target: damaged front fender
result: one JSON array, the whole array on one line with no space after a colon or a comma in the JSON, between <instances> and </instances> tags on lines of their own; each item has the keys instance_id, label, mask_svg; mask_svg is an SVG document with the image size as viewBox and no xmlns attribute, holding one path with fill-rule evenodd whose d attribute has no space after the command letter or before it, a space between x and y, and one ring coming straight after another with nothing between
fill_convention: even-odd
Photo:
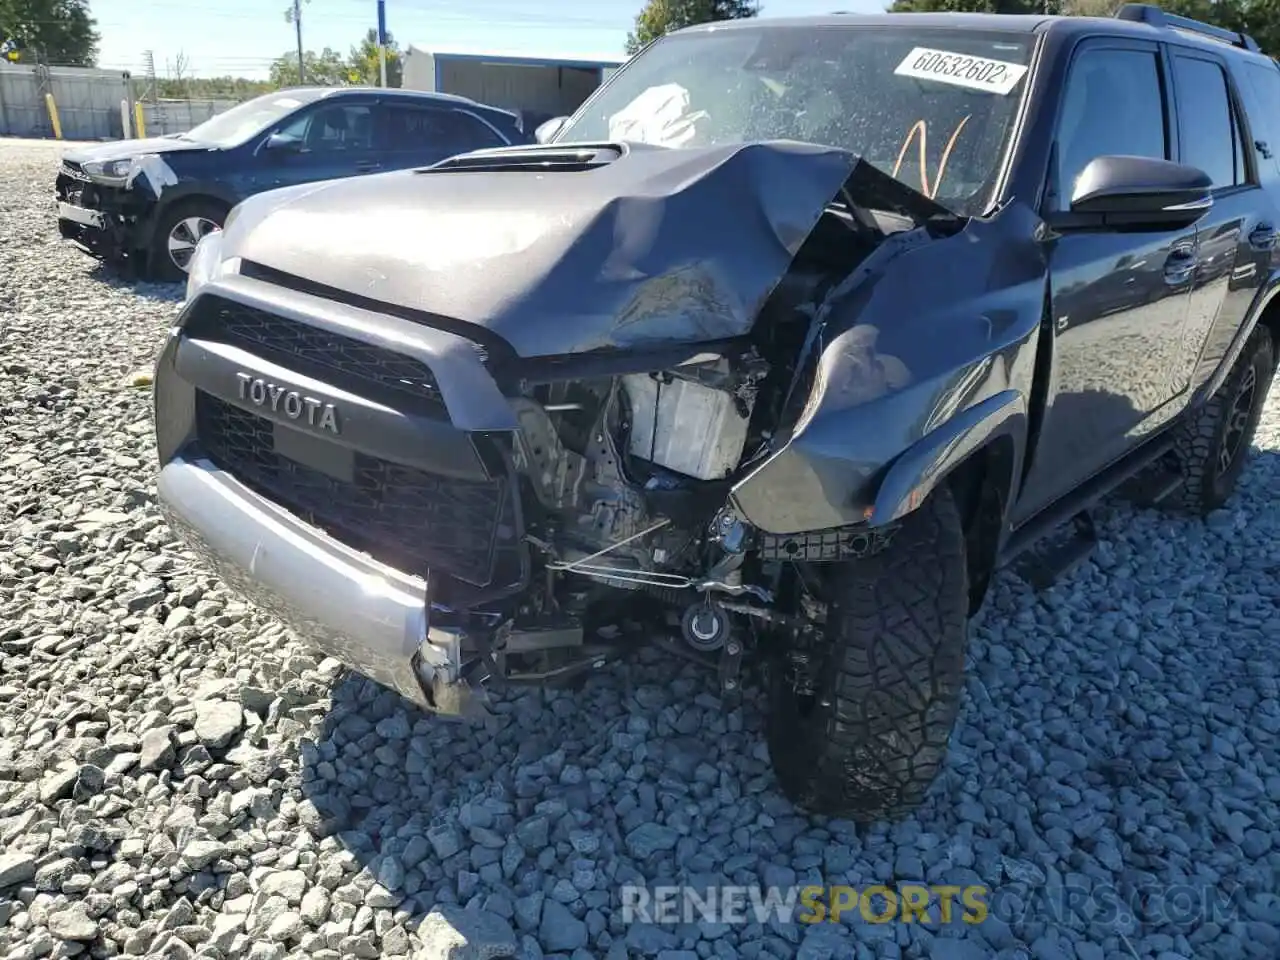
<instances>
[{"instance_id":1,"label":"damaged front fender","mask_svg":"<svg viewBox=\"0 0 1280 960\"><path fill-rule=\"evenodd\" d=\"M890 522L916 506L945 474L998 435L1010 438L1014 468L1003 482L1016 487L1021 471L1048 267L1037 237L1035 212L1013 203L988 219L971 219L961 231L915 243L908 233L889 238L862 266L863 275L836 290L822 305L822 350L803 414L775 451L734 486L733 501L742 518L767 534L784 535Z\"/></svg>"},{"instance_id":2,"label":"damaged front fender","mask_svg":"<svg viewBox=\"0 0 1280 960\"><path fill-rule=\"evenodd\" d=\"M686 344L746 335L829 205L856 187L859 203L921 218L950 214L845 150L789 141L671 149L632 144L580 144L506 148L463 155L429 169L328 183L306 192L255 198L252 224L228 235L225 253L348 294L468 324L501 338L522 358Z\"/></svg>"}]
</instances>

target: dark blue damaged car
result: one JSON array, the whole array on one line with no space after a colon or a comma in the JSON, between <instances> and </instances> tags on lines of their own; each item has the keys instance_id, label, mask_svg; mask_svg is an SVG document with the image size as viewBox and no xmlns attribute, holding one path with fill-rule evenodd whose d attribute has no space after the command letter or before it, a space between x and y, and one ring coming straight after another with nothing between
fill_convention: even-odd
<instances>
[{"instance_id":1,"label":"dark blue damaged car","mask_svg":"<svg viewBox=\"0 0 1280 960\"><path fill-rule=\"evenodd\" d=\"M529 142L514 114L458 97L393 89L307 88L274 92L240 104L180 135L112 142L66 152L55 184L60 236L99 257L123 260L158 279L178 279L185 275L199 238L221 227L230 209L249 196L277 188L435 163L452 155L476 149Z\"/></svg>"},{"instance_id":2,"label":"dark blue damaged car","mask_svg":"<svg viewBox=\"0 0 1280 960\"><path fill-rule=\"evenodd\" d=\"M465 716L507 686L568 682L651 643L707 668L727 704L740 695L747 669L759 667L772 757L782 788L805 809L866 820L900 815L922 801L944 761L965 685L967 621L1004 565L1042 586L1086 556L1095 543L1090 507L1113 490L1197 516L1232 496L1274 374L1280 330L1280 70L1249 38L1133 5L1111 18L920 14L753 20L689 29L662 38L628 63L571 118L547 121L536 145L473 151L423 169L287 189L247 200L194 254L183 312L166 339L154 376L160 496L171 523L223 578L319 648L432 712Z\"/></svg>"}]
</instances>

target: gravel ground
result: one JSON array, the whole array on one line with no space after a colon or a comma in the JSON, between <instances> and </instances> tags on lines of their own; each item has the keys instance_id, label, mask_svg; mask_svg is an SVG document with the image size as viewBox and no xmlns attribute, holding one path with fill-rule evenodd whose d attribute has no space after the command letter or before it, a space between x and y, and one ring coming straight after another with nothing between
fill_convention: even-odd
<instances>
[{"instance_id":1,"label":"gravel ground","mask_svg":"<svg viewBox=\"0 0 1280 960\"><path fill-rule=\"evenodd\" d=\"M1111 504L1099 514L1104 543L1094 560L1050 592L1036 597L1017 578L1002 576L973 632L970 691L949 764L932 800L910 821L867 829L798 815L778 793L766 760L756 702L724 715L704 678L660 659L614 668L577 693L511 698L484 728L436 722L296 645L277 623L247 607L179 549L155 509L149 391L128 378L151 362L179 297L172 288L123 285L56 240L50 200L57 150L50 144L0 142L0 915L0 956L442 957L465 936L454 956L588 956L876 958L1273 958L1280 955L1280 715L1277 659L1280 627L1280 395L1272 399L1238 497L1205 525ZM766 921L665 927L624 923L619 908L623 884L866 884L913 882L988 887L986 922L865 923L854 910L843 926Z\"/></svg>"}]
</instances>

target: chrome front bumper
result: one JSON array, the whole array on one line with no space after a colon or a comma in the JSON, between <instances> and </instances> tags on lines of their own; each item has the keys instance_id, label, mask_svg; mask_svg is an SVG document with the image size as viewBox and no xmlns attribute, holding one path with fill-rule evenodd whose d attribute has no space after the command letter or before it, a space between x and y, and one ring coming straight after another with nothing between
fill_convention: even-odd
<instances>
[{"instance_id":1,"label":"chrome front bumper","mask_svg":"<svg viewBox=\"0 0 1280 960\"><path fill-rule=\"evenodd\" d=\"M158 480L161 506L171 527L212 566L221 578L257 606L285 622L303 642L401 694L424 709L451 715L468 715L482 709L481 698L461 680L463 633L429 624L426 581L391 568L336 541L251 490L209 462L175 457L162 468Z\"/></svg>"}]
</instances>

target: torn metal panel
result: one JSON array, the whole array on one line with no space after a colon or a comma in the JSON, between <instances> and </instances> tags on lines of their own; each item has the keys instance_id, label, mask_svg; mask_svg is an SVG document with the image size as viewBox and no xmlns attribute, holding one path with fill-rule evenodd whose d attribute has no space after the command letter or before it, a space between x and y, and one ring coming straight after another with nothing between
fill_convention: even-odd
<instances>
[{"instance_id":1,"label":"torn metal panel","mask_svg":"<svg viewBox=\"0 0 1280 960\"><path fill-rule=\"evenodd\" d=\"M849 152L811 144L770 142L675 150L635 145L597 145L591 165L560 165L565 147L518 148L473 154L425 171L336 182L301 196L252 199L240 217L255 227L229 234L226 253L352 294L477 325L499 335L525 357L731 338L746 333L826 208L854 171L867 167Z\"/></svg>"}]
</instances>

